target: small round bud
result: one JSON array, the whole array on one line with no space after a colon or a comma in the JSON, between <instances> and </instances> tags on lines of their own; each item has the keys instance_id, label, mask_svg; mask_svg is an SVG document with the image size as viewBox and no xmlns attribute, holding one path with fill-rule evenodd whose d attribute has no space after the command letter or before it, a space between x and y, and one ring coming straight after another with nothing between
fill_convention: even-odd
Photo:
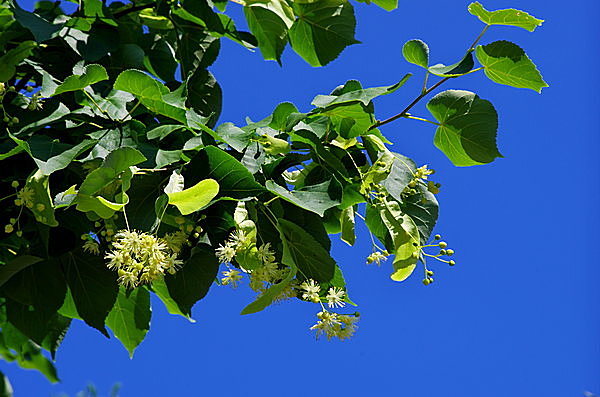
<instances>
[{"instance_id":1,"label":"small round bud","mask_svg":"<svg viewBox=\"0 0 600 397\"><path fill-rule=\"evenodd\" d=\"M11 182L11 187L16 188L19 186L19 182L15 180Z\"/></svg>"},{"instance_id":2,"label":"small round bud","mask_svg":"<svg viewBox=\"0 0 600 397\"><path fill-rule=\"evenodd\" d=\"M31 92L33 91L33 87L31 86L27 86L26 89L27 92Z\"/></svg>"},{"instance_id":3,"label":"small round bud","mask_svg":"<svg viewBox=\"0 0 600 397\"><path fill-rule=\"evenodd\" d=\"M176 223L180 225L183 225L181 224L185 223L185 219L182 217L176 217L175 220Z\"/></svg>"},{"instance_id":4,"label":"small round bud","mask_svg":"<svg viewBox=\"0 0 600 397\"><path fill-rule=\"evenodd\" d=\"M434 279L430 277L429 280L429 282L430 284L434 282Z\"/></svg>"},{"instance_id":5,"label":"small round bud","mask_svg":"<svg viewBox=\"0 0 600 397\"><path fill-rule=\"evenodd\" d=\"M441 239L441 235L440 234L436 234L434 237L435 240L439 240Z\"/></svg>"},{"instance_id":6,"label":"small round bud","mask_svg":"<svg viewBox=\"0 0 600 397\"><path fill-rule=\"evenodd\" d=\"M445 248L447 247L447 243L442 241L443 242L439 242L438 244L440 248Z\"/></svg>"},{"instance_id":7,"label":"small round bud","mask_svg":"<svg viewBox=\"0 0 600 397\"><path fill-rule=\"evenodd\" d=\"M21 230L18 230L16 233L16 234L18 237L22 237L23 233Z\"/></svg>"},{"instance_id":8,"label":"small round bud","mask_svg":"<svg viewBox=\"0 0 600 397\"><path fill-rule=\"evenodd\" d=\"M428 278L426 278L422 280L422 283L426 286L430 284L430 279Z\"/></svg>"},{"instance_id":9,"label":"small round bud","mask_svg":"<svg viewBox=\"0 0 600 397\"><path fill-rule=\"evenodd\" d=\"M115 235L114 234L114 230L112 229L107 229L106 231L106 235L109 236Z\"/></svg>"},{"instance_id":10,"label":"small round bud","mask_svg":"<svg viewBox=\"0 0 600 397\"><path fill-rule=\"evenodd\" d=\"M199 238L199 236L200 236L198 232L195 232L193 235L194 238Z\"/></svg>"},{"instance_id":11,"label":"small round bud","mask_svg":"<svg viewBox=\"0 0 600 397\"><path fill-rule=\"evenodd\" d=\"M440 255L446 255L447 253L448 252L444 249L441 249L439 252Z\"/></svg>"},{"instance_id":12,"label":"small round bud","mask_svg":"<svg viewBox=\"0 0 600 397\"><path fill-rule=\"evenodd\" d=\"M99 234L101 234L101 236L106 236L106 231L103 231Z\"/></svg>"},{"instance_id":13,"label":"small round bud","mask_svg":"<svg viewBox=\"0 0 600 397\"><path fill-rule=\"evenodd\" d=\"M13 124L17 124L19 123L19 119L17 117L13 117L11 121Z\"/></svg>"},{"instance_id":14,"label":"small round bud","mask_svg":"<svg viewBox=\"0 0 600 397\"><path fill-rule=\"evenodd\" d=\"M453 260L451 260L448 262L450 266L454 266L455 265L455 261Z\"/></svg>"},{"instance_id":15,"label":"small round bud","mask_svg":"<svg viewBox=\"0 0 600 397\"><path fill-rule=\"evenodd\" d=\"M9 221L9 223L14 225L17 221L18 220L14 218L10 218Z\"/></svg>"},{"instance_id":16,"label":"small round bud","mask_svg":"<svg viewBox=\"0 0 600 397\"><path fill-rule=\"evenodd\" d=\"M9 117L5 116L3 119L4 122L7 123L10 121Z\"/></svg>"},{"instance_id":17,"label":"small round bud","mask_svg":"<svg viewBox=\"0 0 600 397\"><path fill-rule=\"evenodd\" d=\"M35 206L36 210L40 212L44 211L46 207L45 206L43 203L37 203Z\"/></svg>"},{"instance_id":18,"label":"small round bud","mask_svg":"<svg viewBox=\"0 0 600 397\"><path fill-rule=\"evenodd\" d=\"M12 233L14 230L14 228L12 224L9 224L5 225L4 229L5 233Z\"/></svg>"},{"instance_id":19,"label":"small round bud","mask_svg":"<svg viewBox=\"0 0 600 397\"><path fill-rule=\"evenodd\" d=\"M14 203L16 206L20 206L24 203L21 202L23 201L19 199L15 199L14 202Z\"/></svg>"},{"instance_id":20,"label":"small round bud","mask_svg":"<svg viewBox=\"0 0 600 397\"><path fill-rule=\"evenodd\" d=\"M8 90L8 91L13 92L17 91L16 90L14 86L10 86Z\"/></svg>"},{"instance_id":21,"label":"small round bud","mask_svg":"<svg viewBox=\"0 0 600 397\"><path fill-rule=\"evenodd\" d=\"M80 237L81 240L87 240L88 238L88 234L82 234Z\"/></svg>"},{"instance_id":22,"label":"small round bud","mask_svg":"<svg viewBox=\"0 0 600 397\"><path fill-rule=\"evenodd\" d=\"M451 256L454 254L454 250L450 249L447 249L446 251L446 255Z\"/></svg>"},{"instance_id":23,"label":"small round bud","mask_svg":"<svg viewBox=\"0 0 600 397\"><path fill-rule=\"evenodd\" d=\"M434 274L434 272L430 270L426 270L428 271L426 272L428 276L433 276Z\"/></svg>"},{"instance_id":24,"label":"small round bud","mask_svg":"<svg viewBox=\"0 0 600 397\"><path fill-rule=\"evenodd\" d=\"M196 226L194 230L199 233L201 233L203 230L201 226Z\"/></svg>"},{"instance_id":25,"label":"small round bud","mask_svg":"<svg viewBox=\"0 0 600 397\"><path fill-rule=\"evenodd\" d=\"M94 223L94 227L101 227L101 223L97 221Z\"/></svg>"}]
</instances>

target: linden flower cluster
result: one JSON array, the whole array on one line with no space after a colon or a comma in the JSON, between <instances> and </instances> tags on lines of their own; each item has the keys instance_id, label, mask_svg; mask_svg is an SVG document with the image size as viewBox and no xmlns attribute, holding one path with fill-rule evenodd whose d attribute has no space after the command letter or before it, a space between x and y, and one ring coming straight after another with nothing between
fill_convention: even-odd
<instances>
[{"instance_id":1,"label":"linden flower cluster","mask_svg":"<svg viewBox=\"0 0 600 397\"><path fill-rule=\"evenodd\" d=\"M289 268L280 268L275 259L275 254L271 248L270 243L266 243L257 248L253 240L241 230L236 230L230 236L225 245L220 245L216 250L216 254L220 262L227 265L227 270L222 272L223 276L221 279L222 285L230 285L235 289L243 277L241 272L229 265L236 255L244 255L253 257L259 266L251 270L242 269L250 274L250 281L249 286L256 292L264 293L268 287L281 281L288 275ZM295 280L292 280L274 300L276 302L292 298L296 296L295 287L297 285Z\"/></svg>"},{"instance_id":2,"label":"linden flower cluster","mask_svg":"<svg viewBox=\"0 0 600 397\"><path fill-rule=\"evenodd\" d=\"M323 310L317 314L318 322L309 329L316 330L316 336L317 338L324 334L329 341L334 337L336 337L343 341L348 339L353 336L357 328L356 324L360 318L358 313L351 315L343 315Z\"/></svg>"},{"instance_id":3,"label":"linden flower cluster","mask_svg":"<svg viewBox=\"0 0 600 397\"><path fill-rule=\"evenodd\" d=\"M316 330L316 338L324 334L329 341L335 336L343 341L350 338L354 333L357 327L356 324L359 318L357 313L353 315L346 315L330 312L326 309L321 302L321 287L314 279L309 279L300 284L300 289L303 291L302 298L315 303L320 303L322 307L322 311L317 314L318 322L309 329ZM330 287L327 292L325 299L330 308L341 307L345 306L344 298L346 293L343 289L336 287Z\"/></svg>"},{"instance_id":4,"label":"linden flower cluster","mask_svg":"<svg viewBox=\"0 0 600 397\"><path fill-rule=\"evenodd\" d=\"M118 272L119 277L118 282L122 285L128 288L134 288L141 284L149 283L163 277L165 273L174 274L181 266L184 262L176 258L178 253L169 248L168 244L164 240L144 232L121 230L115 236L112 244L113 250L106 254L105 259L109 260L107 267Z\"/></svg>"},{"instance_id":5,"label":"linden flower cluster","mask_svg":"<svg viewBox=\"0 0 600 397\"><path fill-rule=\"evenodd\" d=\"M427 188L430 192L434 194L438 194L440 190L441 184L428 180L428 176L433 175L436 171L432 169L428 169L428 165L424 165L416 169L413 175L413 179L411 180L403 193L408 194L416 194L417 192L415 189L419 182L426 184Z\"/></svg>"},{"instance_id":6,"label":"linden flower cluster","mask_svg":"<svg viewBox=\"0 0 600 397\"><path fill-rule=\"evenodd\" d=\"M383 250L385 251L376 251L369 255L366 260L367 264L375 263L379 266L380 266L382 261L386 261L389 254L387 250Z\"/></svg>"}]
</instances>

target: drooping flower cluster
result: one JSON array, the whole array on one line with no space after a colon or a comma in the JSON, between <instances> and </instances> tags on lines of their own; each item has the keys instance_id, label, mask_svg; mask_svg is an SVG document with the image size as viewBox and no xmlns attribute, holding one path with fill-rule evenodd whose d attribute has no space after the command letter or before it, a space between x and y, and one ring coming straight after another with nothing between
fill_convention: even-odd
<instances>
[{"instance_id":1,"label":"drooping flower cluster","mask_svg":"<svg viewBox=\"0 0 600 397\"><path fill-rule=\"evenodd\" d=\"M174 274L181 266L184 262L176 258L178 253L171 249L163 239L160 239L149 233L125 230L121 230L114 237L112 244L113 250L106 254L105 259L109 260L107 267L118 272L119 277L118 282L122 285L128 288L134 288L141 284L149 283L163 277L165 273Z\"/></svg>"},{"instance_id":2,"label":"drooping flower cluster","mask_svg":"<svg viewBox=\"0 0 600 397\"><path fill-rule=\"evenodd\" d=\"M375 263L379 266L380 266L382 261L386 261L389 255L388 251L384 250L385 251L376 251L369 255L366 260L367 264Z\"/></svg>"},{"instance_id":3,"label":"drooping flower cluster","mask_svg":"<svg viewBox=\"0 0 600 397\"><path fill-rule=\"evenodd\" d=\"M316 336L317 338L324 334L329 341L334 337L336 337L343 341L352 337L357 328L356 324L360 318L358 313L351 315L343 315L323 310L317 314L318 322L309 329L316 330Z\"/></svg>"}]
</instances>

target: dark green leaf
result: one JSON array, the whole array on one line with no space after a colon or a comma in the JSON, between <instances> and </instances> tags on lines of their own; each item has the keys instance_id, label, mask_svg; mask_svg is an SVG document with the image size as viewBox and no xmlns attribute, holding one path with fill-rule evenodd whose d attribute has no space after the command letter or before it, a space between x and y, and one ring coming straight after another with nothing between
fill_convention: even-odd
<instances>
[{"instance_id":1,"label":"dark green leaf","mask_svg":"<svg viewBox=\"0 0 600 397\"><path fill-rule=\"evenodd\" d=\"M472 70L474 66L474 62L473 58L472 51L469 51L460 61L454 64L447 66L441 64L437 64L428 68L429 72L437 76L444 77L454 77L463 75L467 73Z\"/></svg>"},{"instance_id":2,"label":"dark green leaf","mask_svg":"<svg viewBox=\"0 0 600 397\"><path fill-rule=\"evenodd\" d=\"M217 275L219 264L212 248L203 244L199 244L192 250L192 254L180 270L173 275L166 276L165 280L170 296L177 304L180 310L188 316L191 316L191 312L192 306L206 295Z\"/></svg>"},{"instance_id":3,"label":"dark green leaf","mask_svg":"<svg viewBox=\"0 0 600 397\"><path fill-rule=\"evenodd\" d=\"M259 184L255 180L251 173L236 159L222 150L212 146L208 146L201 150L192 160L186 168L185 179L191 183L196 183L201 180L211 178L217 181L220 187L219 197L230 197L238 199L255 196L265 191L264 188Z\"/></svg>"},{"instance_id":4,"label":"dark green leaf","mask_svg":"<svg viewBox=\"0 0 600 397\"><path fill-rule=\"evenodd\" d=\"M476 94L467 91L449 90L438 94L431 99L427 107L440 124L436 132L434 143L456 166L467 166L492 162L496 158L501 156L496 145L496 133L498 126L497 114L493 106L489 101L480 99Z\"/></svg>"},{"instance_id":5,"label":"dark green leaf","mask_svg":"<svg viewBox=\"0 0 600 397\"><path fill-rule=\"evenodd\" d=\"M409 62L416 65L427 69L429 65L429 49L426 43L422 41L417 39L413 39L406 42L403 47L402 52L405 59Z\"/></svg>"},{"instance_id":6,"label":"dark green leaf","mask_svg":"<svg viewBox=\"0 0 600 397\"><path fill-rule=\"evenodd\" d=\"M439 206L435 195L428 191L426 187L422 184L419 184L417 193L406 198L401 205L403 211L411 217L419 230L421 245L425 245L428 241L438 219Z\"/></svg>"},{"instance_id":7,"label":"dark green leaf","mask_svg":"<svg viewBox=\"0 0 600 397\"><path fill-rule=\"evenodd\" d=\"M101 167L91 172L84 180L79 190L79 194L91 195L95 194L104 187L113 182L116 177L123 172L129 169L129 167L140 163L147 159L136 149L129 147L122 147L113 151L105 158Z\"/></svg>"},{"instance_id":8,"label":"dark green leaf","mask_svg":"<svg viewBox=\"0 0 600 397\"><path fill-rule=\"evenodd\" d=\"M67 281L78 313L85 322L92 327L97 329L108 338L109 336L104 326L105 320L113 306L118 294L117 273L109 270L101 257L87 254L81 248L63 255L59 259L63 265Z\"/></svg>"},{"instance_id":9,"label":"dark green leaf","mask_svg":"<svg viewBox=\"0 0 600 397\"><path fill-rule=\"evenodd\" d=\"M36 41L39 43L43 42L55 36L57 32L62 29L62 24L53 24L36 14L24 10L17 5L13 10L15 19L24 27L31 31Z\"/></svg>"},{"instance_id":10,"label":"dark green leaf","mask_svg":"<svg viewBox=\"0 0 600 397\"><path fill-rule=\"evenodd\" d=\"M528 88L541 93L542 88L549 86L544 80L534 64L520 47L513 43L506 41L497 41L483 46L479 45L476 49L476 55L479 62L483 65L486 76L496 83L503 84L518 88Z\"/></svg>"},{"instance_id":11,"label":"dark green leaf","mask_svg":"<svg viewBox=\"0 0 600 397\"><path fill-rule=\"evenodd\" d=\"M293 49L312 66L323 66L335 59L347 46L358 43L354 37L356 22L352 5L344 0L323 0L318 2L305 4L294 3L294 12L298 17L289 31L289 37Z\"/></svg>"},{"instance_id":12,"label":"dark green leaf","mask_svg":"<svg viewBox=\"0 0 600 397\"><path fill-rule=\"evenodd\" d=\"M545 21L536 18L523 11L514 9L505 9L493 11L488 11L478 2L474 2L469 5L468 10L471 14L477 16L480 20L488 25L504 25L520 27L529 31L532 32Z\"/></svg>"},{"instance_id":13,"label":"dark green leaf","mask_svg":"<svg viewBox=\"0 0 600 397\"><path fill-rule=\"evenodd\" d=\"M207 117L210 121L205 122L209 126L213 126L216 122L221 112L222 104L222 91L220 86L211 73L206 70L198 69L187 79L188 98L186 104L201 115Z\"/></svg>"},{"instance_id":14,"label":"dark green leaf","mask_svg":"<svg viewBox=\"0 0 600 397\"><path fill-rule=\"evenodd\" d=\"M15 48L10 50L0 58L0 64L2 67L0 70L0 82L5 82L9 80L15 74L16 70L16 66L33 53L33 49L37 47L37 43L33 41L24 41Z\"/></svg>"},{"instance_id":15,"label":"dark green leaf","mask_svg":"<svg viewBox=\"0 0 600 397\"><path fill-rule=\"evenodd\" d=\"M147 132L147 139L151 140L153 139L157 139L161 140L173 132L174 132L185 127L181 125L171 125L167 124L165 125L161 125Z\"/></svg>"},{"instance_id":16,"label":"dark green leaf","mask_svg":"<svg viewBox=\"0 0 600 397\"><path fill-rule=\"evenodd\" d=\"M217 57L220 49L220 40L203 29L199 29L199 27L196 26L192 27L183 27L177 50L177 55L182 64L183 76L195 70L201 70L206 68L213 64Z\"/></svg>"},{"instance_id":17,"label":"dark green leaf","mask_svg":"<svg viewBox=\"0 0 600 397\"><path fill-rule=\"evenodd\" d=\"M120 340L123 345L130 353L130 358L132 358L136 348L144 339L150 327L151 312L150 303L150 296L148 290L144 288L137 288L129 293L121 286L114 306L106 318L106 324L113 332L116 338Z\"/></svg>"},{"instance_id":18,"label":"dark green leaf","mask_svg":"<svg viewBox=\"0 0 600 397\"><path fill-rule=\"evenodd\" d=\"M70 147L58 154L45 159L42 159L36 156L36 153L33 153L31 148L28 142L21 140L9 134L10 138L27 152L31 156L43 175L50 175L56 171L66 168L76 157L97 143L95 140L84 140L75 146Z\"/></svg>"},{"instance_id":19,"label":"dark green leaf","mask_svg":"<svg viewBox=\"0 0 600 397\"><path fill-rule=\"evenodd\" d=\"M29 255L22 255L10 261L4 265L0 266L0 287L6 283L9 279L22 270L43 260L43 259L35 256Z\"/></svg>"},{"instance_id":20,"label":"dark green leaf","mask_svg":"<svg viewBox=\"0 0 600 397\"><path fill-rule=\"evenodd\" d=\"M333 279L335 271L335 261L317 240L302 228L292 222L282 219L278 219L278 226L284 246L284 255L281 262L285 264L293 262L298 269L299 274L304 278L311 278L320 283L325 283L329 282Z\"/></svg>"},{"instance_id":21,"label":"dark green leaf","mask_svg":"<svg viewBox=\"0 0 600 397\"><path fill-rule=\"evenodd\" d=\"M176 301L170 296L167 286L163 278L152 282L152 290L159 298L163 303L170 314L180 315L180 316L184 317L194 324L195 321L191 317L183 312L179 307Z\"/></svg>"}]
</instances>

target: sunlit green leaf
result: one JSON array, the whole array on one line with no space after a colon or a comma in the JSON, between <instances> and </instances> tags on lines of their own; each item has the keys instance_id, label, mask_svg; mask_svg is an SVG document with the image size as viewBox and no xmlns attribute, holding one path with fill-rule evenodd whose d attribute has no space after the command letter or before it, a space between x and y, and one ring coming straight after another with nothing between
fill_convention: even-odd
<instances>
[{"instance_id":1,"label":"sunlit green leaf","mask_svg":"<svg viewBox=\"0 0 600 397\"><path fill-rule=\"evenodd\" d=\"M280 197L305 209L314 212L320 216L324 215L325 210L336 206L341 203L341 193L338 181L333 180L316 185L305 186L301 189L290 191L272 181L267 181L264 186L273 193Z\"/></svg>"},{"instance_id":2,"label":"sunlit green leaf","mask_svg":"<svg viewBox=\"0 0 600 397\"><path fill-rule=\"evenodd\" d=\"M488 25L504 25L520 27L529 31L532 32L545 21L534 17L523 11L515 9L505 9L493 11L488 11L478 2L474 2L469 5L468 10L471 14L477 16L480 20Z\"/></svg>"},{"instance_id":3,"label":"sunlit green leaf","mask_svg":"<svg viewBox=\"0 0 600 397\"><path fill-rule=\"evenodd\" d=\"M115 90L119 90L131 93L137 97L143 105L151 111L166 116L186 124L185 109L179 108L169 104L164 101L163 96L170 93L168 88L148 75L138 70L126 70L117 77L113 86Z\"/></svg>"},{"instance_id":4,"label":"sunlit green leaf","mask_svg":"<svg viewBox=\"0 0 600 397\"><path fill-rule=\"evenodd\" d=\"M84 88L101 81L108 79L108 75L104 67L96 64L86 65L82 74L69 76L65 81L56 88L53 95L57 95L66 92L81 90Z\"/></svg>"},{"instance_id":5,"label":"sunlit green leaf","mask_svg":"<svg viewBox=\"0 0 600 397\"><path fill-rule=\"evenodd\" d=\"M375 87L350 91L349 91L337 96L333 95L319 95L314 98L311 104L316 107L324 108L332 105L351 102L360 102L366 106L375 98L382 95L386 95L392 93L404 85L404 84L411 76L411 74L406 74L399 82L391 86L379 87Z\"/></svg>"},{"instance_id":6,"label":"sunlit green leaf","mask_svg":"<svg viewBox=\"0 0 600 397\"><path fill-rule=\"evenodd\" d=\"M122 287L121 287L114 305L106 319L106 324L129 352L132 358L136 348L144 339L150 327L151 310L150 307L150 298L148 290L144 288L137 288L129 293Z\"/></svg>"},{"instance_id":7,"label":"sunlit green leaf","mask_svg":"<svg viewBox=\"0 0 600 397\"><path fill-rule=\"evenodd\" d=\"M478 60L484 67L485 73L492 81L518 88L528 88L538 92L549 85L543 79L536 67L521 48L515 44L507 41L498 41L482 46L481 45L476 48L476 55Z\"/></svg>"},{"instance_id":8,"label":"sunlit green leaf","mask_svg":"<svg viewBox=\"0 0 600 397\"><path fill-rule=\"evenodd\" d=\"M402 53L405 59L409 62L416 65L427 69L429 65L429 49L426 43L422 41L417 39L413 39L406 42L402 49Z\"/></svg>"},{"instance_id":9,"label":"sunlit green leaf","mask_svg":"<svg viewBox=\"0 0 600 397\"><path fill-rule=\"evenodd\" d=\"M441 64L437 64L429 67L428 70L431 74L442 77L454 77L463 75L467 73L473 69L474 63L472 52L473 51L469 51L460 61L454 64L447 66Z\"/></svg>"},{"instance_id":10,"label":"sunlit green leaf","mask_svg":"<svg viewBox=\"0 0 600 397\"><path fill-rule=\"evenodd\" d=\"M208 205L213 198L219 193L219 184L213 179L206 179L199 182L195 185L182 191L167 193L169 199L169 203L177 207L183 216L197 211Z\"/></svg>"}]
</instances>

